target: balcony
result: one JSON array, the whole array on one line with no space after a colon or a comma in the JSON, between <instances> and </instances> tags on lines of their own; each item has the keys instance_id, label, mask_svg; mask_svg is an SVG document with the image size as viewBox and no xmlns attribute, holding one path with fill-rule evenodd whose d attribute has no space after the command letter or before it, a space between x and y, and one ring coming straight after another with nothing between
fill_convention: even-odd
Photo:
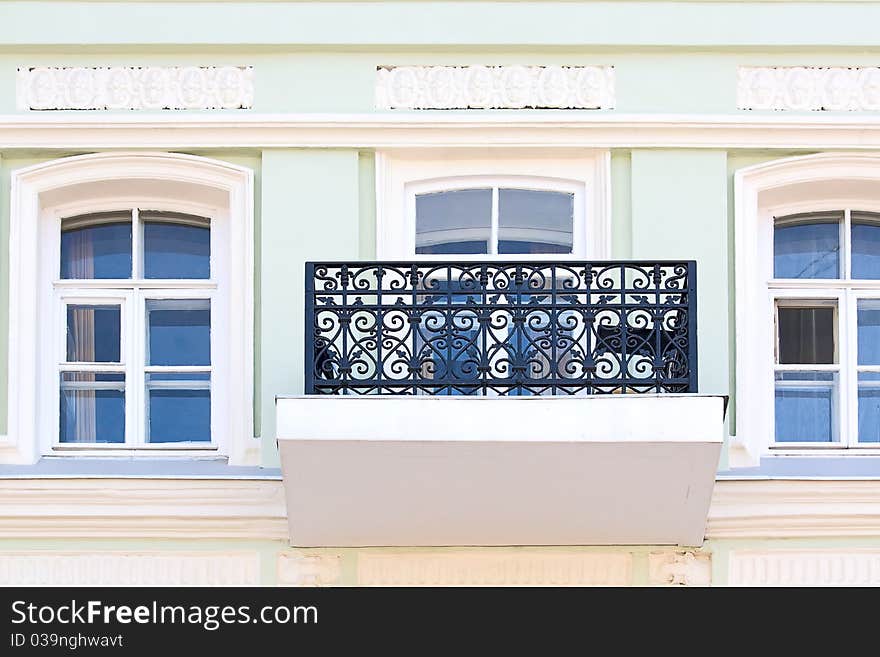
<instances>
[{"instance_id":1,"label":"balcony","mask_svg":"<svg viewBox=\"0 0 880 657\"><path fill-rule=\"evenodd\" d=\"M286 484L293 545L434 545L700 543L722 439L724 399L697 395L696 265L693 261L617 262L417 262L307 263L306 272L305 395L277 399L278 436Z\"/></svg>"}]
</instances>

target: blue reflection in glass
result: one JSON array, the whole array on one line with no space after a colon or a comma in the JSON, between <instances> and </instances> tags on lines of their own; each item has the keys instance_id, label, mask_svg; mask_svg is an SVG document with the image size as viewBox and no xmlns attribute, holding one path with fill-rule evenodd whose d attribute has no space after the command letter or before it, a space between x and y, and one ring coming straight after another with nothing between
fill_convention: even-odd
<instances>
[{"instance_id":1,"label":"blue reflection in glass","mask_svg":"<svg viewBox=\"0 0 880 657\"><path fill-rule=\"evenodd\" d=\"M858 378L858 442L876 443L880 442L880 372L860 372Z\"/></svg>"},{"instance_id":2,"label":"blue reflection in glass","mask_svg":"<svg viewBox=\"0 0 880 657\"><path fill-rule=\"evenodd\" d=\"M874 216L874 222L868 223L869 214L863 213L853 213L852 220L852 279L880 279L880 226L876 222L880 217Z\"/></svg>"},{"instance_id":3,"label":"blue reflection in glass","mask_svg":"<svg viewBox=\"0 0 880 657\"><path fill-rule=\"evenodd\" d=\"M498 254L570 254L573 248L569 245L563 245L539 242L518 240L499 240L498 245Z\"/></svg>"},{"instance_id":4,"label":"blue reflection in glass","mask_svg":"<svg viewBox=\"0 0 880 657\"><path fill-rule=\"evenodd\" d=\"M839 252L839 223L810 223L781 226L776 227L774 233L774 278L810 278L831 279L840 277Z\"/></svg>"},{"instance_id":5,"label":"blue reflection in glass","mask_svg":"<svg viewBox=\"0 0 880 657\"><path fill-rule=\"evenodd\" d=\"M484 254L488 253L488 243L485 241L456 241L446 242L416 247L416 254L448 254L452 255L459 254Z\"/></svg>"},{"instance_id":6,"label":"blue reflection in glass","mask_svg":"<svg viewBox=\"0 0 880 657\"><path fill-rule=\"evenodd\" d=\"M183 366L210 365L210 300L147 300L147 323L148 365L171 366Z\"/></svg>"},{"instance_id":7,"label":"blue reflection in glass","mask_svg":"<svg viewBox=\"0 0 880 657\"><path fill-rule=\"evenodd\" d=\"M197 442L211 442L210 373L152 373L147 375L148 411L148 443Z\"/></svg>"},{"instance_id":8,"label":"blue reflection in glass","mask_svg":"<svg viewBox=\"0 0 880 657\"><path fill-rule=\"evenodd\" d=\"M880 300L861 300L858 302L857 321L858 349L858 365L880 365Z\"/></svg>"},{"instance_id":9,"label":"blue reflection in glass","mask_svg":"<svg viewBox=\"0 0 880 657\"><path fill-rule=\"evenodd\" d=\"M61 279L131 279L132 269L132 239L130 222L105 223L66 230L63 225L74 220L66 220L62 222L61 245Z\"/></svg>"},{"instance_id":10,"label":"blue reflection in glass","mask_svg":"<svg viewBox=\"0 0 880 657\"><path fill-rule=\"evenodd\" d=\"M68 362L120 362L120 328L121 324L120 305L67 305L67 344L66 357Z\"/></svg>"},{"instance_id":11,"label":"blue reflection in glass","mask_svg":"<svg viewBox=\"0 0 880 657\"><path fill-rule=\"evenodd\" d=\"M836 382L836 374L829 372L776 372L775 409L775 442L830 442L834 441L833 420L833 411Z\"/></svg>"},{"instance_id":12,"label":"blue reflection in glass","mask_svg":"<svg viewBox=\"0 0 880 657\"><path fill-rule=\"evenodd\" d=\"M125 439L125 386L123 373L66 372L61 374L59 439L61 443L123 443Z\"/></svg>"},{"instance_id":13,"label":"blue reflection in glass","mask_svg":"<svg viewBox=\"0 0 880 657\"><path fill-rule=\"evenodd\" d=\"M177 223L170 223L166 221L154 222L149 220L150 215L142 214L144 222L144 277L150 279L210 279L210 229L205 225L196 225Z\"/></svg>"}]
</instances>

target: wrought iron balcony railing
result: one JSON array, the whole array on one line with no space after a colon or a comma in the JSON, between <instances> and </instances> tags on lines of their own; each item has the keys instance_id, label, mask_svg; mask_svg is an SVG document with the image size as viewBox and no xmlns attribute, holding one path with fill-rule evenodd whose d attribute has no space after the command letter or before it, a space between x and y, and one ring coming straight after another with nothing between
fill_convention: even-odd
<instances>
[{"instance_id":1,"label":"wrought iron balcony railing","mask_svg":"<svg viewBox=\"0 0 880 657\"><path fill-rule=\"evenodd\" d=\"M306 263L306 350L305 391L309 394L547 395L631 393L697 392L696 305L695 261L535 262L419 262Z\"/></svg>"}]
</instances>

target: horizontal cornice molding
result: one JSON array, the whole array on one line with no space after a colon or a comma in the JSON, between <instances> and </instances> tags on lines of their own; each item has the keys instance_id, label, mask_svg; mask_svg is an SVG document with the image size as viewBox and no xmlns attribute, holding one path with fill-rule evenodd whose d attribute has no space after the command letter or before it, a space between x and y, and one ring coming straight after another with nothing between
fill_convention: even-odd
<instances>
[{"instance_id":1,"label":"horizontal cornice molding","mask_svg":"<svg viewBox=\"0 0 880 657\"><path fill-rule=\"evenodd\" d=\"M0 479L0 537L140 538L221 538L286 539L288 533L282 482L277 480L96 478L91 479L53 478L29 479Z\"/></svg>"},{"instance_id":2,"label":"horizontal cornice molding","mask_svg":"<svg viewBox=\"0 0 880 657\"><path fill-rule=\"evenodd\" d=\"M491 147L514 146L525 147L646 148L880 149L880 116L846 115L771 115L741 114L694 115L664 114L618 114L584 110L437 111L433 110L358 114L239 114L235 116L170 113L52 113L0 115L0 149L53 149L140 148L163 149L200 148L344 148Z\"/></svg>"},{"instance_id":3,"label":"horizontal cornice molding","mask_svg":"<svg viewBox=\"0 0 880 657\"><path fill-rule=\"evenodd\" d=\"M745 538L844 537L880 537L880 480L778 480L716 480L709 513L706 535L708 539Z\"/></svg>"},{"instance_id":4,"label":"horizontal cornice molding","mask_svg":"<svg viewBox=\"0 0 880 657\"><path fill-rule=\"evenodd\" d=\"M30 479L0 479L0 536L11 538L33 537L60 538L241 538L257 540L287 540L288 533L282 480L101 478L97 479L52 478ZM715 484L706 531L706 539L817 537L880 537L880 480L719 480Z\"/></svg>"}]
</instances>

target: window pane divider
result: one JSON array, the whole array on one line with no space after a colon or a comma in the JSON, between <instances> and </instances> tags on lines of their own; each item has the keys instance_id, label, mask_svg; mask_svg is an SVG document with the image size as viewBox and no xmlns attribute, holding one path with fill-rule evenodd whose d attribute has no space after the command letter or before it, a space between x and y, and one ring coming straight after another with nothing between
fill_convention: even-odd
<instances>
[{"instance_id":1,"label":"window pane divider","mask_svg":"<svg viewBox=\"0 0 880 657\"><path fill-rule=\"evenodd\" d=\"M114 290L153 289L215 290L219 285L216 281L209 279L176 279L172 280L164 279L61 279L54 281L55 288L62 289Z\"/></svg>"},{"instance_id":2,"label":"window pane divider","mask_svg":"<svg viewBox=\"0 0 880 657\"><path fill-rule=\"evenodd\" d=\"M834 364L775 364L774 367L775 371L780 372L836 372L841 369L841 365L836 363Z\"/></svg>"},{"instance_id":3,"label":"window pane divider","mask_svg":"<svg viewBox=\"0 0 880 657\"><path fill-rule=\"evenodd\" d=\"M143 367L145 373L210 373L212 369L211 365L182 366L172 365L165 366L153 365Z\"/></svg>"},{"instance_id":4,"label":"window pane divider","mask_svg":"<svg viewBox=\"0 0 880 657\"><path fill-rule=\"evenodd\" d=\"M827 290L851 289L872 290L877 290L880 286L880 280L866 279L854 279L850 280L834 279L770 279L767 284L770 290L792 290L812 291L815 293L821 293Z\"/></svg>"},{"instance_id":5,"label":"window pane divider","mask_svg":"<svg viewBox=\"0 0 880 657\"><path fill-rule=\"evenodd\" d=\"M122 381L117 382L111 381L80 382L70 381L62 381L60 385L62 390L85 390L89 391L96 390L107 390L124 391L126 382Z\"/></svg>"},{"instance_id":6,"label":"window pane divider","mask_svg":"<svg viewBox=\"0 0 880 657\"><path fill-rule=\"evenodd\" d=\"M109 363L97 363L67 362L63 361L59 363L59 370L65 372L76 372L121 373L126 373L127 369L127 364L117 362Z\"/></svg>"}]
</instances>

